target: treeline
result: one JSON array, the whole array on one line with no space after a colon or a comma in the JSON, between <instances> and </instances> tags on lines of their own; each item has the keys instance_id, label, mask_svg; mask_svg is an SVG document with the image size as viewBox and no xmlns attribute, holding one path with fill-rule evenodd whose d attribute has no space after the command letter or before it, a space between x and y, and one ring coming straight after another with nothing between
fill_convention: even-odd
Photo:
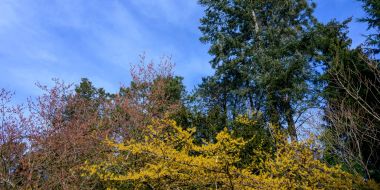
<instances>
[{"instance_id":1,"label":"treeline","mask_svg":"<svg viewBox=\"0 0 380 190\"><path fill-rule=\"evenodd\" d=\"M29 100L25 105L15 106L11 102L12 93L4 89L0 90L0 189L221 189L379 189L380 176L380 2L375 0L361 0L367 16L358 21L367 23L372 32L359 47L351 48L351 39L347 36L350 19L340 22L334 20L324 25L313 16L315 4L306 0L199 0L206 13L201 20L202 41L210 45L211 64L216 74L204 78L201 84L192 92L186 92L181 77L173 75L171 59L166 57L158 64L147 62L144 57L131 69L132 81L129 86L122 86L118 93L113 94L94 86L90 80L84 78L79 85L70 85L56 79L53 87L38 85L44 92L41 96Z\"/></svg>"}]
</instances>

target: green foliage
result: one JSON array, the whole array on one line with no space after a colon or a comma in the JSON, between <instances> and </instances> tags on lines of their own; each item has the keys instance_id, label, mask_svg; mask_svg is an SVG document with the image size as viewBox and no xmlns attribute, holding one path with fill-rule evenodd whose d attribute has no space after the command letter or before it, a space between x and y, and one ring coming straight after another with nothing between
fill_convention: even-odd
<instances>
[{"instance_id":1,"label":"green foliage","mask_svg":"<svg viewBox=\"0 0 380 190\"><path fill-rule=\"evenodd\" d=\"M379 63L365 54L361 48L350 49L351 41L347 36L348 30L347 24L352 20L349 19L341 23L333 21L325 25L319 24L314 31L313 35L313 39L320 53L315 56L315 60L320 63L325 70L319 81L323 87L322 96L327 103L324 107L326 124L322 138L325 145L325 150L324 157L329 163L333 164L340 163L347 170L358 173L369 178L379 180L379 162L377 161L379 157L380 145L377 140L380 136L378 132L380 121L377 115L380 110L380 104L379 100L380 94L377 90L380 85L379 74Z\"/></svg>"},{"instance_id":2,"label":"green foliage","mask_svg":"<svg viewBox=\"0 0 380 190\"><path fill-rule=\"evenodd\" d=\"M311 107L314 100L314 95L310 89L310 83L313 79L314 75L310 67L309 60L311 55L308 34L315 21L312 15L314 4L309 4L306 0L290 1L251 1L247 0L205 1L199 3L205 7L205 15L201 20L201 30L203 34L200 41L211 44L209 52L213 57L210 63L216 70L215 75L205 80L199 89L201 97L205 98L206 103L222 90L214 105L221 107L228 118L232 118L239 114L245 114L247 110L263 112L265 120L283 126L287 126L290 137L295 140L297 137L294 118L303 113L307 108ZM219 86L220 90L213 90Z\"/></svg>"},{"instance_id":3,"label":"green foliage","mask_svg":"<svg viewBox=\"0 0 380 190\"><path fill-rule=\"evenodd\" d=\"M380 2L377 0L360 0L363 4L363 8L367 15L366 17L359 19L359 21L368 23L368 29L373 29L374 33L369 35L367 38L367 44L369 47L369 52L376 55L380 52Z\"/></svg>"}]
</instances>

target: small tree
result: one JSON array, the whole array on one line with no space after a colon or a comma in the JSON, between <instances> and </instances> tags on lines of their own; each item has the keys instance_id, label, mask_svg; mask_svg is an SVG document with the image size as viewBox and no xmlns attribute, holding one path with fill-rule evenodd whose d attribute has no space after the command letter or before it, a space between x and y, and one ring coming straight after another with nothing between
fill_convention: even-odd
<instances>
[{"instance_id":1,"label":"small tree","mask_svg":"<svg viewBox=\"0 0 380 190\"><path fill-rule=\"evenodd\" d=\"M25 136L26 132L24 126L26 121L22 114L22 106L12 106L12 99L13 93L10 92L4 89L0 89L0 189L13 189L17 188L22 181L20 166L22 163L22 159L27 148L27 144L25 142Z\"/></svg>"}]
</instances>

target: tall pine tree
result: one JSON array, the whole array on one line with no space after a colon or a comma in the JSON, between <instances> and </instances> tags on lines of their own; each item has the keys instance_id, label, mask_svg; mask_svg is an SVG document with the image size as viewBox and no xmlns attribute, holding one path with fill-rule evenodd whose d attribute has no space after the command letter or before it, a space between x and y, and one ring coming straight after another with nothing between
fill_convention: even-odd
<instances>
[{"instance_id":1,"label":"tall pine tree","mask_svg":"<svg viewBox=\"0 0 380 190\"><path fill-rule=\"evenodd\" d=\"M309 32L316 21L312 15L314 5L306 0L286 0L282 1L274 0L201 0L198 2L205 7L205 15L201 20L201 25L200 29L203 34L200 41L211 44L209 52L213 57L210 63L216 71L212 81L217 81L224 93L219 104L230 119L241 113L252 112L263 112L267 121L287 128L288 133L292 140L297 140L296 119L310 107L314 99L311 89L314 75L311 69L311 55L309 45ZM204 92L210 85L206 79L200 88ZM208 94L203 93L204 97L212 96L211 90Z\"/></svg>"}]
</instances>

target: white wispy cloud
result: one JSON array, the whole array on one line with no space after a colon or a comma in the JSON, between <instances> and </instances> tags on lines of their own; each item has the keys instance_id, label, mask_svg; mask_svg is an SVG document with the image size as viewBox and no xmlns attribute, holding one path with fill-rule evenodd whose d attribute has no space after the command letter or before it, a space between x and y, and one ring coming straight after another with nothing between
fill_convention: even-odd
<instances>
[{"instance_id":1,"label":"white wispy cloud","mask_svg":"<svg viewBox=\"0 0 380 190\"><path fill-rule=\"evenodd\" d=\"M143 0L121 1L101 1L67 0L54 1L46 0L2 0L0 4L0 67L7 72L0 76L0 86L10 87L18 93L33 95L39 90L35 90L34 83L38 81L46 83L52 78L58 77L68 82L78 82L81 77L88 77L97 85L112 91L117 90L119 83L129 83L129 64L137 62L139 54L146 52L147 56L157 61L163 54L172 55L178 66L176 70L178 74L189 75L185 70L192 71L196 77L205 74L204 70L195 69L200 65L188 60L195 60L190 56L199 56L198 60L207 66L207 51L201 52L199 47L203 46L198 40L200 34L197 29L198 20L202 11L195 1L181 0L163 0L153 1ZM187 81L190 85L193 81Z\"/></svg>"}]
</instances>

